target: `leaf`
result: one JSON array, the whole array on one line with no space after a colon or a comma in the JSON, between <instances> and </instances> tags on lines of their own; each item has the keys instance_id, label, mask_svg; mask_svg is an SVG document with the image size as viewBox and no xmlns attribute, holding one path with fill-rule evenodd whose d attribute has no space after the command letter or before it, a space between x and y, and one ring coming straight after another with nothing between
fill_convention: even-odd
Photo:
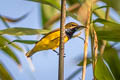
<instances>
[{"instance_id":1,"label":"leaf","mask_svg":"<svg viewBox=\"0 0 120 80\"><path fill-rule=\"evenodd\" d=\"M111 47L107 46L105 49L103 56L104 60L106 61L108 65L111 70L111 71L113 74L116 80L119 80L120 78L120 61L118 53L116 49Z\"/></svg>"},{"instance_id":2,"label":"leaf","mask_svg":"<svg viewBox=\"0 0 120 80\"><path fill-rule=\"evenodd\" d=\"M78 0L66 0L69 5L72 5L76 3L80 3L80 1Z\"/></svg>"},{"instance_id":3,"label":"leaf","mask_svg":"<svg viewBox=\"0 0 120 80\"><path fill-rule=\"evenodd\" d=\"M120 0L109 0L111 1L107 0L100 0L102 1L106 3L106 4L114 9L120 14Z\"/></svg>"},{"instance_id":4,"label":"leaf","mask_svg":"<svg viewBox=\"0 0 120 80\"><path fill-rule=\"evenodd\" d=\"M87 65L92 63L92 59L91 58L87 58ZM78 66L83 66L83 60L79 62L81 63L78 64Z\"/></svg>"},{"instance_id":5,"label":"leaf","mask_svg":"<svg viewBox=\"0 0 120 80\"><path fill-rule=\"evenodd\" d=\"M41 34L45 34L49 32L49 30L35 29L30 28L26 28L14 27L15 28L10 28L2 30L0 30L0 34L2 35L5 34L18 36L27 35L32 35Z\"/></svg>"},{"instance_id":6,"label":"leaf","mask_svg":"<svg viewBox=\"0 0 120 80\"><path fill-rule=\"evenodd\" d=\"M5 42L4 38L0 38L0 50L1 50L6 54L10 56L13 60L17 62L17 64L20 64L20 61L19 60L13 51L6 45L6 40Z\"/></svg>"},{"instance_id":7,"label":"leaf","mask_svg":"<svg viewBox=\"0 0 120 80\"><path fill-rule=\"evenodd\" d=\"M0 80L13 80L11 76L0 62Z\"/></svg>"},{"instance_id":8,"label":"leaf","mask_svg":"<svg viewBox=\"0 0 120 80\"><path fill-rule=\"evenodd\" d=\"M120 36L119 38L120 34L120 24L109 21L102 19L98 18L100 19L95 20L94 23L97 22L101 23L105 25L105 27L95 27L97 34L99 40L103 40L114 41L119 42L120 40Z\"/></svg>"},{"instance_id":9,"label":"leaf","mask_svg":"<svg viewBox=\"0 0 120 80\"><path fill-rule=\"evenodd\" d=\"M28 44L34 44L38 41L34 40L13 40L13 41L8 44L10 44L14 42L16 42Z\"/></svg>"},{"instance_id":10,"label":"leaf","mask_svg":"<svg viewBox=\"0 0 120 80\"><path fill-rule=\"evenodd\" d=\"M105 6L102 6L100 7L96 4L93 5L93 12L95 15L98 16L99 18L105 19L105 11L103 9L100 8L105 7ZM111 18L111 16L109 16L109 20L115 22L115 20L113 18ZM107 7L107 6L106 6Z\"/></svg>"},{"instance_id":11,"label":"leaf","mask_svg":"<svg viewBox=\"0 0 120 80\"><path fill-rule=\"evenodd\" d=\"M96 64L95 71L95 75L97 80L115 80L112 74L111 73L111 72L106 65L101 57L99 57L97 63Z\"/></svg>"},{"instance_id":12,"label":"leaf","mask_svg":"<svg viewBox=\"0 0 120 80\"><path fill-rule=\"evenodd\" d=\"M45 23L48 22L49 19L56 15L57 12L58 14L58 11L53 7L47 5L41 4L41 10L42 16L41 17L42 19L43 29L51 29L51 25L47 26L45 26ZM59 2L59 0L55 0L58 2Z\"/></svg>"},{"instance_id":13,"label":"leaf","mask_svg":"<svg viewBox=\"0 0 120 80\"><path fill-rule=\"evenodd\" d=\"M3 47L7 45L10 41L6 38L2 36L0 36L0 42L1 40L4 41L4 46ZM17 45L16 44L12 44L10 45L20 51L23 51L23 49Z\"/></svg>"},{"instance_id":14,"label":"leaf","mask_svg":"<svg viewBox=\"0 0 120 80\"><path fill-rule=\"evenodd\" d=\"M5 16L1 16L0 14L0 18L4 21L13 23L18 22L24 19L28 16L29 13L27 13L22 16L18 18L12 18Z\"/></svg>"},{"instance_id":15,"label":"leaf","mask_svg":"<svg viewBox=\"0 0 120 80\"><path fill-rule=\"evenodd\" d=\"M27 1L32 1L37 2L48 5L57 9L60 10L60 3L58 1L54 0L29 0Z\"/></svg>"}]
</instances>

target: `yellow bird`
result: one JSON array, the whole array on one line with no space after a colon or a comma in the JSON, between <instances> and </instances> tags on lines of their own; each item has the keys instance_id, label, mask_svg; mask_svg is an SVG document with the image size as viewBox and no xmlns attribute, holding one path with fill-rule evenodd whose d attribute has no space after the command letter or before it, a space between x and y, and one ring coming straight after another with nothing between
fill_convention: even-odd
<instances>
[{"instance_id":1,"label":"yellow bird","mask_svg":"<svg viewBox=\"0 0 120 80\"><path fill-rule=\"evenodd\" d=\"M34 48L26 53L26 56L29 57L33 55L34 53L39 51L52 49L52 50L56 52L55 50L57 50L55 49L59 47L60 39L60 29L55 29L57 30L54 30L50 32L47 34L36 43ZM77 23L71 22L65 25L65 36L64 41L65 43L72 38L73 34L77 31L85 28L85 26L78 25Z\"/></svg>"}]
</instances>

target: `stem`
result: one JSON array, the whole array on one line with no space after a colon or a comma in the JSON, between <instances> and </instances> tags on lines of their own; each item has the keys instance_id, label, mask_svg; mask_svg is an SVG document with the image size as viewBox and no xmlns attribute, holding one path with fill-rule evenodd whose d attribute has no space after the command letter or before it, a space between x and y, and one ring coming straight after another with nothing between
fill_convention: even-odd
<instances>
[{"instance_id":1,"label":"stem","mask_svg":"<svg viewBox=\"0 0 120 80\"><path fill-rule=\"evenodd\" d=\"M93 25L92 23L90 28L91 34L91 48L92 60L92 64L93 72L94 80L95 80L95 76L94 71L95 71L94 60L94 38L93 29Z\"/></svg>"},{"instance_id":2,"label":"stem","mask_svg":"<svg viewBox=\"0 0 120 80\"><path fill-rule=\"evenodd\" d=\"M100 50L100 54L103 55L104 51L107 41L106 40L102 40L102 44ZM109 9L111 8L107 7L105 17L106 20L108 20L109 16ZM105 28L105 25L104 26Z\"/></svg>"},{"instance_id":3,"label":"stem","mask_svg":"<svg viewBox=\"0 0 120 80\"><path fill-rule=\"evenodd\" d=\"M83 65L82 78L82 80L85 80L86 69L87 59L87 55L88 45L89 31L90 24L91 14L91 3L88 7L88 17L86 25L87 28L85 30L85 37L84 50L84 57L83 61L84 59ZM91 0L91 2L92 4L92 0Z\"/></svg>"},{"instance_id":4,"label":"stem","mask_svg":"<svg viewBox=\"0 0 120 80\"><path fill-rule=\"evenodd\" d=\"M65 29L64 25L66 16L66 0L61 0L61 13L60 26L60 41L59 54L60 52L59 59L59 69L58 76L58 80L64 80L64 39L65 33Z\"/></svg>"}]
</instances>

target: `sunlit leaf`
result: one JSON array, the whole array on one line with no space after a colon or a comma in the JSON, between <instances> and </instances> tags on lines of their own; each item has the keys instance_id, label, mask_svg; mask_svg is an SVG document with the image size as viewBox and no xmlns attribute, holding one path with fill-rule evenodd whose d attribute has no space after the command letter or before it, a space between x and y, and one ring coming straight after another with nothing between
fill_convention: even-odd
<instances>
[{"instance_id":1,"label":"sunlit leaf","mask_svg":"<svg viewBox=\"0 0 120 80\"><path fill-rule=\"evenodd\" d=\"M14 42L17 42L27 44L34 44L38 41L34 40L13 40L13 41L8 44L10 44Z\"/></svg>"},{"instance_id":2,"label":"sunlit leaf","mask_svg":"<svg viewBox=\"0 0 120 80\"><path fill-rule=\"evenodd\" d=\"M7 71L3 65L3 64L0 63L0 80L13 80L11 76Z\"/></svg>"},{"instance_id":3,"label":"sunlit leaf","mask_svg":"<svg viewBox=\"0 0 120 80\"><path fill-rule=\"evenodd\" d=\"M20 64L20 62L16 55L15 54L8 46L7 44L6 46L6 40L0 36L0 50L1 50L6 54L8 55L15 61L19 64Z\"/></svg>"},{"instance_id":4,"label":"sunlit leaf","mask_svg":"<svg viewBox=\"0 0 120 80\"><path fill-rule=\"evenodd\" d=\"M104 59L107 63L109 67L111 70L111 71L113 74L116 80L119 80L120 78L120 61L118 53L116 49L108 46L109 47L106 47L103 55Z\"/></svg>"},{"instance_id":5,"label":"sunlit leaf","mask_svg":"<svg viewBox=\"0 0 120 80\"><path fill-rule=\"evenodd\" d=\"M32 35L41 34L45 34L49 32L49 30L43 30L39 29L25 28L15 27L17 28L10 28L2 30L0 30L0 34L2 35L3 34L13 35L17 36L28 35Z\"/></svg>"},{"instance_id":6,"label":"sunlit leaf","mask_svg":"<svg viewBox=\"0 0 120 80\"><path fill-rule=\"evenodd\" d=\"M101 40L115 41L120 41L120 36L119 38L120 34L119 31L120 33L120 24L109 21L102 19L98 19L93 22L98 22L103 24L106 26L104 27L97 27L95 28L97 33L98 39Z\"/></svg>"},{"instance_id":7,"label":"sunlit leaf","mask_svg":"<svg viewBox=\"0 0 120 80\"><path fill-rule=\"evenodd\" d=\"M10 42L6 37L0 36L0 42L1 40L4 41L4 46L3 47L7 45L8 45L9 41ZM23 49L16 44L13 43L10 45L20 51L23 51Z\"/></svg>"},{"instance_id":8,"label":"sunlit leaf","mask_svg":"<svg viewBox=\"0 0 120 80\"><path fill-rule=\"evenodd\" d=\"M60 3L58 1L54 0L50 1L52 0L29 0L27 1L32 1L37 2L51 6L59 10L60 10Z\"/></svg>"},{"instance_id":9,"label":"sunlit leaf","mask_svg":"<svg viewBox=\"0 0 120 80\"><path fill-rule=\"evenodd\" d=\"M115 80L111 72L106 65L101 57L99 57L96 64L95 71L95 75L97 80Z\"/></svg>"}]
</instances>

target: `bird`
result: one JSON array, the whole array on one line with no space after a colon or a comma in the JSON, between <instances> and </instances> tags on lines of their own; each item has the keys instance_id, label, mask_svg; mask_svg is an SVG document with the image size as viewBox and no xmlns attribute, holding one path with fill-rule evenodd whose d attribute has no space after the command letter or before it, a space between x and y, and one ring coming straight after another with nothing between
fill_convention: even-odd
<instances>
[{"instance_id":1,"label":"bird","mask_svg":"<svg viewBox=\"0 0 120 80\"><path fill-rule=\"evenodd\" d=\"M57 53L58 53L56 50L57 47L58 49L60 42L60 28L59 28L57 29L56 29L48 33L44 36L37 42L36 43L34 47L29 51L25 54L27 55L25 56L30 57L35 53L39 51L48 50L50 49ZM71 39L76 31L81 30L85 28L86 28L86 27L82 25L78 25L78 24L74 22L70 22L66 24L65 27L65 32L64 43L65 43Z\"/></svg>"}]
</instances>

